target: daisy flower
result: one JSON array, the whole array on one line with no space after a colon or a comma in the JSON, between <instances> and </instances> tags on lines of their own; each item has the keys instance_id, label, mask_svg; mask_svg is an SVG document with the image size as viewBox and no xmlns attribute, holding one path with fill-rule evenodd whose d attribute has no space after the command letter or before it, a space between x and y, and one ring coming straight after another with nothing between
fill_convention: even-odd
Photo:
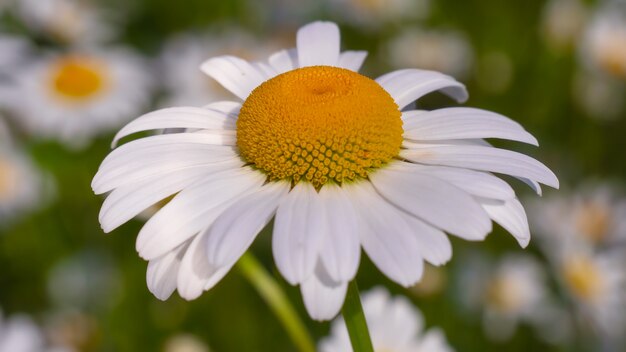
<instances>
[{"instance_id":1,"label":"daisy flower","mask_svg":"<svg viewBox=\"0 0 626 352\"><path fill-rule=\"evenodd\" d=\"M172 106L203 106L211 102L223 100L230 98L231 94L214 80L207 76L198 74L198 67L209 57L227 54L240 56L246 59L268 55L273 50L262 49L257 44L257 40L249 34L238 30L229 31L223 36L206 36L188 34L175 37L166 43L161 56L162 69L165 87L169 96L165 101L165 105Z\"/></svg>"},{"instance_id":2,"label":"daisy flower","mask_svg":"<svg viewBox=\"0 0 626 352\"><path fill-rule=\"evenodd\" d=\"M601 72L620 79L626 79L626 4L618 2L608 2L608 4L601 7L593 17L584 34L580 52L583 63L591 70L595 72Z\"/></svg>"},{"instance_id":3,"label":"daisy flower","mask_svg":"<svg viewBox=\"0 0 626 352\"><path fill-rule=\"evenodd\" d=\"M170 337L166 341L164 345L163 352L209 352L210 350L206 344L199 338L191 334L182 333Z\"/></svg>"},{"instance_id":4,"label":"daisy flower","mask_svg":"<svg viewBox=\"0 0 626 352\"><path fill-rule=\"evenodd\" d=\"M8 144L0 143L0 228L16 218L21 214L38 206L40 206L49 195L50 191L50 186L43 177L29 158L18 150Z\"/></svg>"},{"instance_id":5,"label":"daisy flower","mask_svg":"<svg viewBox=\"0 0 626 352\"><path fill-rule=\"evenodd\" d=\"M240 101L214 103L202 108L185 107L164 109L144 115L123 128L113 141L140 131L167 128L183 128L185 132L148 137L124 144L107 156L91 184L97 194L109 193L99 216L104 232L110 232L157 201L176 194L140 231L136 245L140 256L150 262L147 277L149 288L159 298L165 299L176 289L185 299L194 299L220 281L248 248L262 228L274 218L272 249L277 269L290 284L299 285L308 311L314 319L326 320L334 317L342 306L348 285L358 270L361 247L385 275L406 288L421 279L424 260L439 266L451 258L451 246L445 232L470 240L483 240L492 228L492 218L512 233L523 247L530 239L525 213L512 188L490 171L517 176L539 191L539 182L555 187L559 184L553 173L538 161L519 153L493 147L480 138L505 138L534 144L538 142L516 122L495 113L472 108L452 108L429 111L402 111L406 106L427 93L439 90L462 102L468 97L464 86L451 77L432 71L409 69L395 71L373 80L357 73L367 53L358 51L341 52L338 26L328 22L314 22L298 30L296 48L275 53L265 62L249 62L229 55L208 59L201 69L235 95Z\"/></svg>"},{"instance_id":6,"label":"daisy flower","mask_svg":"<svg viewBox=\"0 0 626 352\"><path fill-rule=\"evenodd\" d=\"M588 247L582 246L559 255L555 260L555 268L561 286L574 303L579 317L579 321L585 331L593 331L599 335L614 338L623 337L626 330L626 272L623 268L626 263L626 256L622 250L614 250L595 252Z\"/></svg>"},{"instance_id":7,"label":"daisy flower","mask_svg":"<svg viewBox=\"0 0 626 352\"><path fill-rule=\"evenodd\" d=\"M0 311L0 352L39 352L44 351L44 338L40 330L32 320L28 316L22 315L16 315L5 319Z\"/></svg>"},{"instance_id":8,"label":"daisy flower","mask_svg":"<svg viewBox=\"0 0 626 352\"><path fill-rule=\"evenodd\" d=\"M446 339L444 333L438 328L434 328L424 331L424 320L420 311L412 305L410 301L401 296L393 297L384 288L376 288L362 295L363 308L373 346L375 351L394 352L453 352ZM343 318L339 318L333 322L331 329L331 335L322 340L319 345L320 352L343 352L352 351L349 335Z\"/></svg>"},{"instance_id":9,"label":"daisy flower","mask_svg":"<svg viewBox=\"0 0 626 352\"><path fill-rule=\"evenodd\" d=\"M622 97L626 94L626 87L624 83L612 78L612 77L591 72L587 70L582 70L574 76L572 93L574 102L581 108L584 113L598 120L610 120L618 118L622 116L624 109L624 101Z\"/></svg>"},{"instance_id":10,"label":"daisy flower","mask_svg":"<svg viewBox=\"0 0 626 352\"><path fill-rule=\"evenodd\" d=\"M102 11L96 7L92 1L74 0L18 0L17 5L17 14L29 28L55 40L65 43L80 44L99 42L111 38L113 34L112 27L106 25Z\"/></svg>"},{"instance_id":11,"label":"daisy flower","mask_svg":"<svg viewBox=\"0 0 626 352\"><path fill-rule=\"evenodd\" d=\"M552 194L541 202L531 202L529 211L532 216L533 225L549 252L553 253L578 246L582 243L585 245L605 247L617 244L626 244L626 195L617 187L610 183L593 183L584 185L572 193Z\"/></svg>"},{"instance_id":12,"label":"daisy flower","mask_svg":"<svg viewBox=\"0 0 626 352\"><path fill-rule=\"evenodd\" d=\"M460 33L448 30L425 30L418 28L406 28L388 43L389 62L394 66L401 67L407 66L438 71L457 77L465 77L472 66L473 52L471 45Z\"/></svg>"},{"instance_id":13,"label":"daisy flower","mask_svg":"<svg viewBox=\"0 0 626 352\"><path fill-rule=\"evenodd\" d=\"M579 0L550 0L544 6L541 21L541 27L543 38L551 48L557 50L570 48L577 44L584 29L587 18L587 11L585 5Z\"/></svg>"},{"instance_id":14,"label":"daisy flower","mask_svg":"<svg viewBox=\"0 0 626 352\"><path fill-rule=\"evenodd\" d=\"M142 59L128 50L119 48L105 49L51 54L23 67L14 75L15 85L12 92L10 108L17 118L16 122L22 124L31 134L45 138L55 138L71 146L79 146L98 134L106 132L127 122L131 116L138 114L148 104L150 97L151 80Z\"/></svg>"}]
</instances>

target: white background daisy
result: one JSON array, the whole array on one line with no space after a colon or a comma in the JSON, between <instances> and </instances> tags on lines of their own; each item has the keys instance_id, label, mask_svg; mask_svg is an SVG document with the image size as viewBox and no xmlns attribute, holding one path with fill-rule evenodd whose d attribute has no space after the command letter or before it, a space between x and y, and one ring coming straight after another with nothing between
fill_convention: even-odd
<instances>
[{"instance_id":1,"label":"white background daisy","mask_svg":"<svg viewBox=\"0 0 626 352\"><path fill-rule=\"evenodd\" d=\"M19 123L35 136L58 139L70 146L80 146L93 137L119 126L140 112L150 102L151 78L142 58L127 49L119 48L102 49L50 54L22 67L14 76L14 86L10 92L11 104L10 108Z\"/></svg>"},{"instance_id":2,"label":"white background daisy","mask_svg":"<svg viewBox=\"0 0 626 352\"><path fill-rule=\"evenodd\" d=\"M393 297L383 288L376 288L362 295L362 304L374 350L382 352L450 352L454 350L448 343L442 330L438 328L434 328L424 331L425 324L424 319L420 311L412 305L410 301L401 296ZM343 317L338 319L332 323L330 335L322 340L319 345L319 352L348 352L353 350Z\"/></svg>"},{"instance_id":3,"label":"white background daisy","mask_svg":"<svg viewBox=\"0 0 626 352\"><path fill-rule=\"evenodd\" d=\"M193 299L219 282L248 248L259 232L275 216L272 244L274 259L281 274L291 285L300 285L306 308L313 319L326 320L335 317L343 303L348 282L353 279L359 266L361 246L384 275L408 288L421 278L424 260L439 266L451 258L451 246L445 232L470 240L483 240L492 228L492 220L509 230L523 247L530 239L525 213L510 185L489 172L508 174L523 180L540 193L539 182L557 188L557 177L541 163L523 154L493 147L481 138L503 138L537 145L537 140L517 123L496 113L470 108L450 108L431 111L400 111L427 93L439 90L462 102L468 96L462 84L439 72L411 69L394 71L373 81L356 73L367 53L339 50L339 30L333 23L315 22L298 30L296 49L279 51L266 62L253 63L231 56L211 58L201 68L244 102L218 102L203 108L188 107L164 109L144 115L120 130L114 141L139 131L168 128L194 129L188 132L154 136L133 141L116 149L104 160L91 185L97 194L109 193L99 217L104 231L110 232L151 205L171 195L177 195L145 224L136 240L139 256L150 261L147 278L150 291L165 300L176 289L185 299Z\"/></svg>"},{"instance_id":4,"label":"white background daisy","mask_svg":"<svg viewBox=\"0 0 626 352\"><path fill-rule=\"evenodd\" d=\"M541 21L543 38L552 50L558 50L571 49L577 45L586 23L587 19L587 10L584 4L579 0L550 0L544 6Z\"/></svg>"},{"instance_id":5,"label":"white background daisy","mask_svg":"<svg viewBox=\"0 0 626 352\"><path fill-rule=\"evenodd\" d=\"M472 68L473 60L473 51L469 42L461 33L450 30L426 30L414 27L407 27L389 41L387 52L383 53L384 57L388 55L389 61L394 67L417 67L424 69L439 71L457 78L464 78Z\"/></svg>"},{"instance_id":6,"label":"white background daisy","mask_svg":"<svg viewBox=\"0 0 626 352\"><path fill-rule=\"evenodd\" d=\"M0 311L0 352L40 352L44 351L44 338L40 330L34 322L27 315L16 315L9 317L3 317Z\"/></svg>"},{"instance_id":7,"label":"white background daisy","mask_svg":"<svg viewBox=\"0 0 626 352\"><path fill-rule=\"evenodd\" d=\"M106 24L104 20L105 15L101 8L97 8L93 1L75 0L18 0L16 12L26 25L31 29L60 42L74 44L85 44L104 41L112 37L114 33L113 27Z\"/></svg>"},{"instance_id":8,"label":"white background daisy","mask_svg":"<svg viewBox=\"0 0 626 352\"><path fill-rule=\"evenodd\" d=\"M608 1L605 6L601 6L592 17L583 35L583 41L580 50L581 61L592 71L609 75L623 80L626 79L626 40L626 4L619 1Z\"/></svg>"}]
</instances>

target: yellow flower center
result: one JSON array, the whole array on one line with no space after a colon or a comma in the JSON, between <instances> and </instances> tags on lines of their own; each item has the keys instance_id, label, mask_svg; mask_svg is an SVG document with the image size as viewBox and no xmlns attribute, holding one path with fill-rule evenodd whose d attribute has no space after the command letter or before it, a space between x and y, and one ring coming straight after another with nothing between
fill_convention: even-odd
<instances>
[{"instance_id":1,"label":"yellow flower center","mask_svg":"<svg viewBox=\"0 0 626 352\"><path fill-rule=\"evenodd\" d=\"M3 159L0 155L0 201L4 201L10 199L14 192L14 189L17 178L17 174L15 169L11 161Z\"/></svg>"},{"instance_id":2,"label":"yellow flower center","mask_svg":"<svg viewBox=\"0 0 626 352\"><path fill-rule=\"evenodd\" d=\"M53 69L52 80L52 88L54 92L63 97L75 101L83 101L91 98L102 91L105 85L106 77L104 68L101 63L89 58L71 56L69 57L61 58L55 65Z\"/></svg>"},{"instance_id":3,"label":"yellow flower center","mask_svg":"<svg viewBox=\"0 0 626 352\"><path fill-rule=\"evenodd\" d=\"M501 312L514 312L520 309L524 301L521 291L517 282L505 277L496 277L488 284L486 295L487 302L495 309Z\"/></svg>"},{"instance_id":4,"label":"yellow flower center","mask_svg":"<svg viewBox=\"0 0 626 352\"><path fill-rule=\"evenodd\" d=\"M318 189L328 182L341 183L367 177L368 172L383 165L399 154L403 134L401 114L392 97L376 82L355 72L340 68L324 66L312 66L287 72L265 82L255 89L243 104L237 123L237 144L243 159L268 175L270 180L290 179L295 184L301 180L310 182Z\"/></svg>"},{"instance_id":5,"label":"yellow flower center","mask_svg":"<svg viewBox=\"0 0 626 352\"><path fill-rule=\"evenodd\" d=\"M600 270L594 262L589 258L585 256L580 257L574 257L566 260L562 269L565 282L571 292L577 297L584 300L594 300L600 297L603 290L603 282Z\"/></svg>"}]
</instances>

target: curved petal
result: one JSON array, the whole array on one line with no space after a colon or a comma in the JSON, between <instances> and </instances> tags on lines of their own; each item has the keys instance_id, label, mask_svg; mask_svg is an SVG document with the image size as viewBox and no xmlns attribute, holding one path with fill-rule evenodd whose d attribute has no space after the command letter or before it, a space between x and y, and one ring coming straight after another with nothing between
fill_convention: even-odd
<instances>
[{"instance_id":1,"label":"curved petal","mask_svg":"<svg viewBox=\"0 0 626 352\"><path fill-rule=\"evenodd\" d=\"M323 186L319 193L327 224L327 232L322 244L319 256L329 275L334 281L349 281L353 279L356 274L360 260L360 243L358 233L359 226L358 221L358 215L354 209L345 191L339 186L330 184Z\"/></svg>"},{"instance_id":2,"label":"curved petal","mask_svg":"<svg viewBox=\"0 0 626 352\"><path fill-rule=\"evenodd\" d=\"M449 239L444 232L434 227L415 217L405 213L401 213L418 240L421 254L424 259L433 265L437 266L442 265L449 261L452 255L452 247Z\"/></svg>"},{"instance_id":3,"label":"curved petal","mask_svg":"<svg viewBox=\"0 0 626 352\"><path fill-rule=\"evenodd\" d=\"M445 108L428 112L416 111L403 112L404 130L404 138L420 141L458 139L493 138L497 138L518 141L538 146L538 141L518 123L504 116L488 111L471 108Z\"/></svg>"},{"instance_id":4,"label":"curved petal","mask_svg":"<svg viewBox=\"0 0 626 352\"><path fill-rule=\"evenodd\" d=\"M216 267L232 266L252 243L254 239L267 223L273 218L277 208L289 190L289 182L273 182L262 187L256 191L241 198L224 211L210 228L205 231L208 237L206 245L207 257L210 264Z\"/></svg>"},{"instance_id":5,"label":"curved petal","mask_svg":"<svg viewBox=\"0 0 626 352\"><path fill-rule=\"evenodd\" d=\"M315 66L319 65L336 66L339 60L340 46L340 34L338 26L334 23L317 21L306 25L299 29L297 35L297 50L299 63L299 67Z\"/></svg>"},{"instance_id":6,"label":"curved petal","mask_svg":"<svg viewBox=\"0 0 626 352\"><path fill-rule=\"evenodd\" d=\"M265 81L265 75L257 68L245 60L232 56L219 56L205 61L201 66L201 70L221 84L225 88L244 101L253 90Z\"/></svg>"},{"instance_id":7,"label":"curved petal","mask_svg":"<svg viewBox=\"0 0 626 352\"><path fill-rule=\"evenodd\" d=\"M344 302L347 289L347 282L334 282L319 262L316 267L314 275L312 275L301 284L301 291L306 309L313 320L322 321L333 319L339 312Z\"/></svg>"},{"instance_id":8,"label":"curved petal","mask_svg":"<svg viewBox=\"0 0 626 352\"><path fill-rule=\"evenodd\" d=\"M272 243L272 247L277 267L286 280L293 285L300 283L313 274L322 243L328 232L323 204L318 193L310 183L300 182L290 192L278 208L275 219Z\"/></svg>"},{"instance_id":9,"label":"curved petal","mask_svg":"<svg viewBox=\"0 0 626 352\"><path fill-rule=\"evenodd\" d=\"M364 181L344 188L350 193L350 198L360 217L361 226L360 231L361 242L365 251L377 267L392 280L405 287L413 285L421 278L423 271L423 262L418 241L411 229L404 219L399 210L382 198L371 185L370 182Z\"/></svg>"},{"instance_id":10,"label":"curved petal","mask_svg":"<svg viewBox=\"0 0 626 352\"><path fill-rule=\"evenodd\" d=\"M227 114L205 108L187 107L175 107L154 111L139 117L128 124L119 131L115 136L112 143L112 148L114 148L119 140L134 133L151 130L162 129L179 128L206 129L219 131L228 130L234 131L236 127L236 120L231 117Z\"/></svg>"},{"instance_id":11,"label":"curved petal","mask_svg":"<svg viewBox=\"0 0 626 352\"><path fill-rule=\"evenodd\" d=\"M207 235L197 235L191 242L182 260L178 271L177 284L178 291L181 297L187 300L192 300L197 298L207 289L207 284L211 281L215 283L222 279L231 267L221 270L209 264L206 257L205 247Z\"/></svg>"},{"instance_id":12,"label":"curved petal","mask_svg":"<svg viewBox=\"0 0 626 352\"><path fill-rule=\"evenodd\" d=\"M390 169L396 170L409 173L414 172L421 172L441 179L448 182L472 195L487 198L503 200L511 199L515 197L515 192L507 182L489 173L472 170L468 169L442 166L423 165L404 162L396 162L389 165Z\"/></svg>"},{"instance_id":13,"label":"curved petal","mask_svg":"<svg viewBox=\"0 0 626 352\"><path fill-rule=\"evenodd\" d=\"M271 55L268 60L271 67L279 74L293 70L298 68L299 63L296 48L291 49L279 51Z\"/></svg>"},{"instance_id":14,"label":"curved petal","mask_svg":"<svg viewBox=\"0 0 626 352\"><path fill-rule=\"evenodd\" d=\"M223 172L211 176L183 190L149 220L140 231L137 239L136 248L142 258L149 260L160 256L210 226L224 210L241 196L262 185L265 179L263 175L254 170L244 168L239 170Z\"/></svg>"},{"instance_id":15,"label":"curved petal","mask_svg":"<svg viewBox=\"0 0 626 352\"><path fill-rule=\"evenodd\" d=\"M451 166L500 173L518 177L522 177L537 181L555 188L559 188L559 182L553 172L540 162L530 157L523 154L507 150L490 147L472 146L442 145L443 146L429 145L431 146L419 147L400 151L400 156L408 160L420 163L438 165Z\"/></svg>"},{"instance_id":16,"label":"curved petal","mask_svg":"<svg viewBox=\"0 0 626 352\"><path fill-rule=\"evenodd\" d=\"M401 172L391 169L381 169L371 174L370 179L377 191L391 203L411 214L447 232L469 240L483 240L492 229L491 220L475 199L459 188L440 179L418 172L411 173Z\"/></svg>"},{"instance_id":17,"label":"curved petal","mask_svg":"<svg viewBox=\"0 0 626 352\"><path fill-rule=\"evenodd\" d=\"M178 273L179 268L183 257L189 247L189 243L185 243L178 248L169 252L161 257L150 261L148 265L146 276L148 288L159 300L165 300L170 297L172 293L176 290Z\"/></svg>"},{"instance_id":18,"label":"curved petal","mask_svg":"<svg viewBox=\"0 0 626 352\"><path fill-rule=\"evenodd\" d=\"M229 164L223 163L218 170L211 167L206 167L190 168L183 171L179 170L172 172L168 172L120 187L114 190L108 195L103 204L99 216L99 220L104 231L108 233L134 217L152 205L178 192L194 183L202 178L208 177L212 173L231 169L240 168L243 164L239 161L234 161Z\"/></svg>"},{"instance_id":19,"label":"curved petal","mask_svg":"<svg viewBox=\"0 0 626 352\"><path fill-rule=\"evenodd\" d=\"M464 102L469 97L464 85L453 78L439 72L413 69L405 69L403 70L394 71L375 79L393 98L401 110L412 102L429 93L439 90L460 102Z\"/></svg>"},{"instance_id":20,"label":"curved petal","mask_svg":"<svg viewBox=\"0 0 626 352\"><path fill-rule=\"evenodd\" d=\"M345 51L340 54L337 66L356 72L358 72L363 64L368 54L368 51Z\"/></svg>"},{"instance_id":21,"label":"curved petal","mask_svg":"<svg viewBox=\"0 0 626 352\"><path fill-rule=\"evenodd\" d=\"M479 199L479 201L491 218L514 236L521 247L525 248L528 244L530 240L530 232L527 217L524 209L522 205L516 198L505 201L501 201L484 199Z\"/></svg>"}]
</instances>

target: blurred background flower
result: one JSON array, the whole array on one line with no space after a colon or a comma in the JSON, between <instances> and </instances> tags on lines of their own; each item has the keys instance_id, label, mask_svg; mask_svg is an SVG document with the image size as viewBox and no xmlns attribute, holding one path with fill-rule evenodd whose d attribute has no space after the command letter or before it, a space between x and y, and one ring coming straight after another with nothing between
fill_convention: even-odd
<instances>
[{"instance_id":1,"label":"blurred background flower","mask_svg":"<svg viewBox=\"0 0 626 352\"><path fill-rule=\"evenodd\" d=\"M626 4L623 0L431 1L326 0L313 2L232 0L209 2L201 0L0 0L0 281L0 351L18 352L14 340L27 351L290 351L295 348L268 307L237 270L197 301L186 302L176 297L162 303L146 291L146 264L138 259L133 248L141 221L132 221L118 229L115 236L103 236L97 220L102 199L91 194L90 181L108 150L115 130L141 114L163 106L182 105L202 106L227 97L221 87L197 72L199 63L211 56L234 54L253 61L293 44L293 34L302 24L319 19L334 20L341 26L343 47L370 52L363 70L370 78L404 66L445 71L469 86L471 106L496 111L521 123L542 142L541 149L496 140L493 145L530 153L554 170L564 185L560 191L545 190L541 200L522 187L514 187L527 206L532 236L529 247L523 250L498 226L482 245L452 239L453 261L440 267L426 266L421 283L406 289L389 281L364 257L357 279L364 290L384 283L386 307L403 306L409 321L420 322L412 331L415 341L432 341L455 351L531 351L622 352L626 343L626 195L626 140ZM338 324L305 321L317 341L341 340ZM252 248L267 268L272 268L270 231L266 229ZM302 317L307 315L298 291L284 281L278 281ZM453 104L433 93L420 101L420 108L433 109Z\"/></svg>"}]
</instances>

